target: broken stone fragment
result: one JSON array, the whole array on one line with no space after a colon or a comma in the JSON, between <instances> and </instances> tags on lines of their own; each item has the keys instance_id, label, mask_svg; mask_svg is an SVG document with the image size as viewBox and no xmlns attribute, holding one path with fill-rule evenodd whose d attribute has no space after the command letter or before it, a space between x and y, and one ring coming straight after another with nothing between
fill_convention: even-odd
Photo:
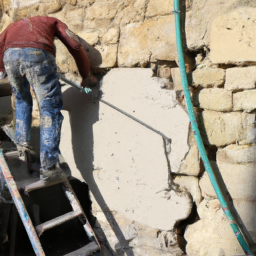
<instances>
[{"instance_id":1,"label":"broken stone fragment","mask_svg":"<svg viewBox=\"0 0 256 256\"><path fill-rule=\"evenodd\" d=\"M197 70L193 72L192 77L193 75L193 81L195 86L201 86L206 88L211 87L220 87L224 84L225 80L225 71L226 70L217 68L215 69L197 69Z\"/></svg>"},{"instance_id":2,"label":"broken stone fragment","mask_svg":"<svg viewBox=\"0 0 256 256\"><path fill-rule=\"evenodd\" d=\"M197 177L187 176L176 176L174 180L174 183L179 185L180 187L179 186L180 191L186 191L190 193L193 199L193 200L198 207L202 200L201 191L199 185L199 180Z\"/></svg>"},{"instance_id":3,"label":"broken stone fragment","mask_svg":"<svg viewBox=\"0 0 256 256\"><path fill-rule=\"evenodd\" d=\"M233 94L233 110L236 111L240 111L251 112L255 110L256 108L256 90L247 90L249 91L238 92Z\"/></svg>"},{"instance_id":4,"label":"broken stone fragment","mask_svg":"<svg viewBox=\"0 0 256 256\"><path fill-rule=\"evenodd\" d=\"M173 81L174 85L174 88L175 92L182 91L183 89L181 80L180 69L178 68L172 68L171 71ZM190 73L187 74L188 82L190 85L192 82L192 74Z\"/></svg>"},{"instance_id":5,"label":"broken stone fragment","mask_svg":"<svg viewBox=\"0 0 256 256\"><path fill-rule=\"evenodd\" d=\"M197 93L193 95L193 98L194 106L210 110L227 112L232 110L233 105L232 102L232 93L224 89L212 88L210 89L203 89L201 90Z\"/></svg>"},{"instance_id":6,"label":"broken stone fragment","mask_svg":"<svg viewBox=\"0 0 256 256\"><path fill-rule=\"evenodd\" d=\"M193 131L190 128L189 138L188 140L190 148L189 149L188 153L182 163L178 172L176 173L181 174L185 174L191 176L198 176L200 172L200 157L199 152L195 138Z\"/></svg>"},{"instance_id":7,"label":"broken stone fragment","mask_svg":"<svg viewBox=\"0 0 256 256\"><path fill-rule=\"evenodd\" d=\"M200 220L193 224L188 226L185 233L185 238L188 243L186 247L187 255L192 256L205 256L203 255L215 256L219 255L220 252L225 255L243 255L244 253L230 226L226 217L220 205L219 201L216 199L214 200L203 200L198 208L198 212ZM255 230L255 224L252 223L255 218L255 204L250 203L245 201L237 202L235 201L235 206L244 222L247 227L251 231ZM253 224L253 227L249 225Z\"/></svg>"},{"instance_id":8,"label":"broken stone fragment","mask_svg":"<svg viewBox=\"0 0 256 256\"><path fill-rule=\"evenodd\" d=\"M223 146L237 142L241 144L250 144L256 142L256 131L254 123L255 123L255 114L230 112L232 113L223 113L214 111L210 111L206 110L199 114L199 127L203 140L206 145L210 145Z\"/></svg>"},{"instance_id":9,"label":"broken stone fragment","mask_svg":"<svg viewBox=\"0 0 256 256\"><path fill-rule=\"evenodd\" d=\"M256 69L255 65L250 67L243 67L238 68L236 67L227 69L226 72L226 76L225 89L233 91L245 90L250 89L255 89L256 87Z\"/></svg>"}]
</instances>

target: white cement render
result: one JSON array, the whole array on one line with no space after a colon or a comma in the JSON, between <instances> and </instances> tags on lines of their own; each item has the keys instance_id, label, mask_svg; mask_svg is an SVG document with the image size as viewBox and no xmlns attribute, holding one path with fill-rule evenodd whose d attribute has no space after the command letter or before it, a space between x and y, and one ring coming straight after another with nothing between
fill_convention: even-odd
<instances>
[{"instance_id":1,"label":"white cement render","mask_svg":"<svg viewBox=\"0 0 256 256\"><path fill-rule=\"evenodd\" d=\"M75 89L67 87L63 93L64 107L67 111L63 111L64 119L60 146L62 154L71 167L72 175L87 182L95 199L103 211L118 211L128 218L157 229L166 230L172 229L177 220L184 219L189 215L191 208L191 198L185 194L167 193L169 172L165 155L162 137L107 106L98 102L92 102L87 95L82 94ZM188 150L188 132L189 120L187 115L177 104L174 92L160 88L161 84L151 77L151 69L146 69L113 69L104 77L102 83L103 99L129 113L160 131L172 139L170 159L172 171L177 171L181 162ZM92 93L97 94L97 89Z\"/></svg>"}]
</instances>

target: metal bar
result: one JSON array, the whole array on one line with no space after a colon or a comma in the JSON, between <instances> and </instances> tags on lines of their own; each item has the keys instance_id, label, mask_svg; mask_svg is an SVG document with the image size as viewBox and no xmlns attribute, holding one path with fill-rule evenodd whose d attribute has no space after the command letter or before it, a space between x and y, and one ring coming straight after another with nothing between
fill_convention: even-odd
<instances>
[{"instance_id":1,"label":"metal bar","mask_svg":"<svg viewBox=\"0 0 256 256\"><path fill-rule=\"evenodd\" d=\"M90 224L85 213L84 213L83 209L70 184L68 181L64 181L62 186L63 190L64 190L65 194L69 201L74 211L79 208L82 211L84 219L82 222L83 222L83 226L85 231L86 232L89 239L95 239L96 243L97 243L100 251L101 247L101 246Z\"/></svg>"},{"instance_id":2,"label":"metal bar","mask_svg":"<svg viewBox=\"0 0 256 256\"><path fill-rule=\"evenodd\" d=\"M210 180L218 198L220 202L222 208L228 220L233 231L244 251L246 255L254 255L255 247L253 241L244 225L240 230L237 224L238 220L235 218L234 214L231 213L235 211L233 204L230 203L225 192L220 188L219 183L213 171L206 153L202 139L200 133L196 120L191 99L188 84L183 51L182 42L182 36L181 32L180 19L179 0L174 0L175 20L176 37L177 47L182 84L186 101L189 116L191 124L196 140L199 150L202 159ZM243 225L242 222L238 224ZM248 242L246 244L245 238Z\"/></svg>"},{"instance_id":3,"label":"metal bar","mask_svg":"<svg viewBox=\"0 0 256 256\"><path fill-rule=\"evenodd\" d=\"M103 100L96 96L90 95L91 98L98 100L103 103L114 109L130 118L135 121L161 136L170 143L171 143L171 139L169 138L165 135L159 131L155 129L147 124L138 119L124 111L108 102L104 100ZM83 92L88 93L84 91L84 88L69 80L60 74L60 79L67 83Z\"/></svg>"},{"instance_id":4,"label":"metal bar","mask_svg":"<svg viewBox=\"0 0 256 256\"><path fill-rule=\"evenodd\" d=\"M79 209L75 210L77 211L73 211L60 216L46 222L39 225L35 227L37 233L39 237L43 234L43 232L54 227L62 224L68 221L77 217L82 214L81 210Z\"/></svg>"},{"instance_id":5,"label":"metal bar","mask_svg":"<svg viewBox=\"0 0 256 256\"><path fill-rule=\"evenodd\" d=\"M85 246L77 250L63 256L87 256L92 255L93 252L98 251L98 246L94 241L92 242L91 242Z\"/></svg>"},{"instance_id":6,"label":"metal bar","mask_svg":"<svg viewBox=\"0 0 256 256\"><path fill-rule=\"evenodd\" d=\"M0 147L0 171L2 172L10 192L19 214L26 230L30 240L35 253L38 256L45 256L45 254L42 247L40 242L33 225L27 211L20 194L18 190L15 182L11 174L2 152L2 150Z\"/></svg>"}]
</instances>

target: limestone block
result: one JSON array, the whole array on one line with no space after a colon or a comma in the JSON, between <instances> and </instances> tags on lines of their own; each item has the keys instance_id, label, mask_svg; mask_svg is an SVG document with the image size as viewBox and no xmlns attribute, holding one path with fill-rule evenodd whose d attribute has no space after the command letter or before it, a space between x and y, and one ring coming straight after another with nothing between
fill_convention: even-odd
<instances>
[{"instance_id":1,"label":"limestone block","mask_svg":"<svg viewBox=\"0 0 256 256\"><path fill-rule=\"evenodd\" d=\"M121 28L121 35L119 44L118 57L118 66L123 67L130 67L138 65L141 66L145 63L149 63L149 60L153 61L158 60L168 60L172 61L176 59L177 56L176 49L175 35L174 18L173 16L167 16L146 20L141 23L134 23Z\"/></svg>"},{"instance_id":2,"label":"limestone block","mask_svg":"<svg viewBox=\"0 0 256 256\"><path fill-rule=\"evenodd\" d=\"M194 95L194 106L210 110L227 112L232 110L233 105L232 102L232 92L230 92L224 89L212 88L210 89L203 89Z\"/></svg>"},{"instance_id":3,"label":"limestone block","mask_svg":"<svg viewBox=\"0 0 256 256\"><path fill-rule=\"evenodd\" d=\"M97 31L86 31L84 32L83 30L83 32L76 34L80 37L86 41L91 45L93 46L98 43L99 37L99 32Z\"/></svg>"},{"instance_id":4,"label":"limestone block","mask_svg":"<svg viewBox=\"0 0 256 256\"><path fill-rule=\"evenodd\" d=\"M188 153L182 163L178 172L178 173L183 174L185 174L191 176L198 176L200 172L200 157L199 152L194 135L192 131L193 130L190 130L189 139L189 144L190 148Z\"/></svg>"},{"instance_id":5,"label":"limestone block","mask_svg":"<svg viewBox=\"0 0 256 256\"><path fill-rule=\"evenodd\" d=\"M171 70L173 82L174 84L174 89L177 93L177 91L182 91L183 89L181 80L180 69L178 68L172 68Z\"/></svg>"},{"instance_id":6,"label":"limestone block","mask_svg":"<svg viewBox=\"0 0 256 256\"><path fill-rule=\"evenodd\" d=\"M95 199L106 216L109 211L119 213L130 219L154 229L160 229L165 231L172 230L174 225L178 220L186 218L190 214L192 201L190 197L186 197L187 193L176 194L175 191L170 192L166 191L170 171L168 167L162 137L111 108L97 101L93 101L86 95L81 93L75 89L70 88L63 91L64 108L69 112L63 111L64 117L60 149L64 157L70 166L73 176L86 180ZM138 68L134 69L124 68L125 69L116 68L107 73L101 82L101 89L103 93L103 99L122 109L168 136L172 139L170 157L172 171L177 172L189 148L187 143L189 122L187 114L177 105L174 91L161 89L158 83L151 76L151 69ZM92 95L98 95L98 89L94 87Z\"/></svg>"},{"instance_id":7,"label":"limestone block","mask_svg":"<svg viewBox=\"0 0 256 256\"><path fill-rule=\"evenodd\" d=\"M183 191L188 191L191 195L193 199L193 200L198 207L202 200L201 191L199 185L199 180L197 177L185 176L176 176L174 180L175 184L177 184L180 186L180 190Z\"/></svg>"},{"instance_id":8,"label":"limestone block","mask_svg":"<svg viewBox=\"0 0 256 256\"><path fill-rule=\"evenodd\" d=\"M64 0L64 2L65 2L72 5L76 5L77 1L78 0Z\"/></svg>"},{"instance_id":9,"label":"limestone block","mask_svg":"<svg viewBox=\"0 0 256 256\"><path fill-rule=\"evenodd\" d=\"M211 87L220 87L224 84L225 80L225 70L221 69L197 69L197 70L193 72L193 81L195 86L201 86L206 88Z\"/></svg>"},{"instance_id":10,"label":"limestone block","mask_svg":"<svg viewBox=\"0 0 256 256\"><path fill-rule=\"evenodd\" d=\"M0 97L0 110L1 108L0 115L0 126L2 126L10 123L12 119L12 113L11 100L11 96L7 96L3 97Z\"/></svg>"},{"instance_id":11,"label":"limestone block","mask_svg":"<svg viewBox=\"0 0 256 256\"><path fill-rule=\"evenodd\" d=\"M113 44L115 45L98 45L94 48L96 49L100 52L102 59L102 64L100 66L101 68L105 68L114 67L116 66L117 58L117 44Z\"/></svg>"},{"instance_id":12,"label":"limestone block","mask_svg":"<svg viewBox=\"0 0 256 256\"><path fill-rule=\"evenodd\" d=\"M74 59L65 46L60 40L55 40L54 43L56 47L56 62L61 71L65 73L73 73L78 71L76 64Z\"/></svg>"},{"instance_id":13,"label":"limestone block","mask_svg":"<svg viewBox=\"0 0 256 256\"><path fill-rule=\"evenodd\" d=\"M206 256L227 255L243 255L244 253L225 216L217 199L209 201L205 200L199 205L198 212L200 217L199 221L193 224L188 226L185 233L185 238L188 243L186 247L187 255L192 256L201 256L208 255ZM255 217L256 207L255 203L253 203L246 201L234 201L235 206L237 210L249 231L253 231L256 229L255 222Z\"/></svg>"},{"instance_id":14,"label":"limestone block","mask_svg":"<svg viewBox=\"0 0 256 256\"><path fill-rule=\"evenodd\" d=\"M93 4L93 5L86 9L86 14L84 22L84 27L87 29L97 29L100 27L105 27L110 25L112 21L115 17L117 12L117 7L115 3L114 2L106 1L98 1Z\"/></svg>"},{"instance_id":15,"label":"limestone block","mask_svg":"<svg viewBox=\"0 0 256 256\"><path fill-rule=\"evenodd\" d=\"M199 116L199 125L201 133L203 139L205 144L209 145L224 146L228 144L236 143L237 142L241 144L250 144L256 142L256 131L254 126L255 118L255 114L241 113L223 113L212 111L203 111Z\"/></svg>"},{"instance_id":16,"label":"limestone block","mask_svg":"<svg viewBox=\"0 0 256 256\"><path fill-rule=\"evenodd\" d=\"M256 175L255 168L256 170L255 150L256 146L243 146L231 145L229 146L218 150L217 156L217 160L218 168L216 164L212 163L212 167L216 170L220 169L219 170L228 189L233 199L242 199L252 201L256 201L256 192L255 183ZM217 197L210 183L207 173L205 173L200 181L200 185L202 192L203 196Z\"/></svg>"},{"instance_id":17,"label":"limestone block","mask_svg":"<svg viewBox=\"0 0 256 256\"><path fill-rule=\"evenodd\" d=\"M118 6L117 4L118 11L115 18L115 25L120 24L121 27L123 27L129 24L137 22L142 22L145 18L145 14L147 6L148 1L146 0L126 1L122 0L118 0Z\"/></svg>"},{"instance_id":18,"label":"limestone block","mask_svg":"<svg viewBox=\"0 0 256 256\"><path fill-rule=\"evenodd\" d=\"M3 13L3 15L1 19L0 26L1 34L12 22L12 20L7 14Z\"/></svg>"},{"instance_id":19,"label":"limestone block","mask_svg":"<svg viewBox=\"0 0 256 256\"><path fill-rule=\"evenodd\" d=\"M256 90L249 90L251 91L246 91L235 93L233 95L233 110L236 111L241 111L250 112L256 109Z\"/></svg>"},{"instance_id":20,"label":"limestone block","mask_svg":"<svg viewBox=\"0 0 256 256\"><path fill-rule=\"evenodd\" d=\"M158 66L157 75L157 76L161 78L170 79L171 77L171 67L165 66L160 66L159 68Z\"/></svg>"},{"instance_id":21,"label":"limestone block","mask_svg":"<svg viewBox=\"0 0 256 256\"><path fill-rule=\"evenodd\" d=\"M210 45L210 40L211 34L212 24L215 18L225 14L238 8L243 6L246 7L256 7L256 1L249 1L231 0L227 1L217 0L212 1L204 0L193 0L192 9L186 13L186 36L188 48L192 50L203 48L205 45L209 47ZM233 44L232 40L228 41L223 41L219 37L219 42L223 43L225 42L227 46L231 46ZM239 48L235 48L237 53ZM223 21L223 24L226 24L226 21Z\"/></svg>"},{"instance_id":22,"label":"limestone block","mask_svg":"<svg viewBox=\"0 0 256 256\"><path fill-rule=\"evenodd\" d=\"M236 64L256 62L256 35L252 32L255 26L254 21L256 17L255 10L254 8L239 8L229 13L219 17L215 19L212 25L211 38L211 46L210 58L213 63L232 63Z\"/></svg>"},{"instance_id":23,"label":"limestone block","mask_svg":"<svg viewBox=\"0 0 256 256\"><path fill-rule=\"evenodd\" d=\"M163 0L157 1L153 0L149 0L146 15L146 17L159 16L169 14L171 14L171 9L173 5L173 0Z\"/></svg>"},{"instance_id":24,"label":"limestone block","mask_svg":"<svg viewBox=\"0 0 256 256\"><path fill-rule=\"evenodd\" d=\"M237 91L235 90L250 89L255 89L256 79L256 67L252 66L253 67L235 68L230 68L226 70L226 76L225 89L230 90Z\"/></svg>"},{"instance_id":25,"label":"limestone block","mask_svg":"<svg viewBox=\"0 0 256 256\"><path fill-rule=\"evenodd\" d=\"M115 44L117 43L119 39L120 29L116 27L116 28L114 27L112 28L111 28L103 35L102 40L101 40L103 44Z\"/></svg>"}]
</instances>

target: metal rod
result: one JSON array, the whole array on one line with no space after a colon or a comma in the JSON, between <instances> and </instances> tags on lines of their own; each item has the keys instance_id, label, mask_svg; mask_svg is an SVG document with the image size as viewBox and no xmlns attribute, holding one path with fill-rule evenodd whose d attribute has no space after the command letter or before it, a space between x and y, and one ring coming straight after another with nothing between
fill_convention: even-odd
<instances>
[{"instance_id":1,"label":"metal rod","mask_svg":"<svg viewBox=\"0 0 256 256\"><path fill-rule=\"evenodd\" d=\"M219 182L216 177L213 171L206 153L202 139L200 133L196 120L191 99L188 84L183 51L182 42L182 36L181 32L180 19L179 0L174 0L174 6L176 37L177 48L181 78L183 88L186 101L187 107L192 129L194 133L199 150L202 159L209 178L219 200L222 208L228 220L233 231L244 251L246 255L254 255L255 251L254 243L250 235L243 224L239 220L237 217L238 214L234 214L236 211L233 205L228 197L227 189L221 189ZM238 225L240 225L240 229L239 229ZM247 241L246 243L245 238Z\"/></svg>"},{"instance_id":2,"label":"metal rod","mask_svg":"<svg viewBox=\"0 0 256 256\"><path fill-rule=\"evenodd\" d=\"M91 95L88 96L90 96L94 99L98 100L103 103L114 109L130 118L135 121L147 128L161 136L170 143L171 143L171 139L169 138L165 135L159 131L157 130L145 123L131 115L117 107L106 101L99 98L99 97ZM85 93L87 93L84 88L71 81L70 81L66 78L60 74L60 79L65 82L76 88Z\"/></svg>"}]
</instances>

